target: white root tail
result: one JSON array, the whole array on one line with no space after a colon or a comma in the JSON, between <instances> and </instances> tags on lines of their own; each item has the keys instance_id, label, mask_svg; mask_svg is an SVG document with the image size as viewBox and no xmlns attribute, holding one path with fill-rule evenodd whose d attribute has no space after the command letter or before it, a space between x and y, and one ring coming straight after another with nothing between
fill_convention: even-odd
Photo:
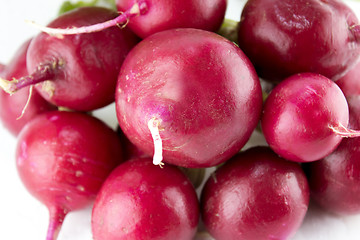
<instances>
[{"instance_id":1,"label":"white root tail","mask_svg":"<svg viewBox=\"0 0 360 240\"><path fill-rule=\"evenodd\" d=\"M154 146L153 165L158 165L161 167L165 164L162 162L163 158L162 153L162 142L159 131L159 121L155 118L151 118L148 123L148 127L151 133L153 139L154 145Z\"/></svg>"}]
</instances>

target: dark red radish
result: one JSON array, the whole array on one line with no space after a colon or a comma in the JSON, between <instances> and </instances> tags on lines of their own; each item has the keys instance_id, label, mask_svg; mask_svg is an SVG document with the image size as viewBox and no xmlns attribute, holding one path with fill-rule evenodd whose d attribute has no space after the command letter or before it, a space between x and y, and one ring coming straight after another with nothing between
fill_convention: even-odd
<instances>
[{"instance_id":1,"label":"dark red radish","mask_svg":"<svg viewBox=\"0 0 360 240\"><path fill-rule=\"evenodd\" d=\"M336 80L347 72L355 63L359 57L360 47L360 25L355 13L342 1L336 0L248 0L243 9L238 27L238 42L240 47L253 63L260 77L269 80L278 82L294 74L304 72L312 72L321 74L331 79Z\"/></svg>"},{"instance_id":2,"label":"dark red radish","mask_svg":"<svg viewBox=\"0 0 360 240\"><path fill-rule=\"evenodd\" d=\"M138 41L138 37L129 30L115 27L103 31L89 34L71 36L65 36L61 38L42 33L34 38L29 47L27 55L27 67L30 75L10 81L1 80L4 89L11 93L26 86L34 85L44 98L55 105L60 106L79 111L90 111L107 105L114 101L114 92L119 71L122 63L127 54L130 50ZM83 7L67 13L59 17L50 23L49 26L54 27L73 27L93 24L107 20L117 16L116 12L109 9L98 7Z\"/></svg>"},{"instance_id":3,"label":"dark red radish","mask_svg":"<svg viewBox=\"0 0 360 240\"><path fill-rule=\"evenodd\" d=\"M341 89L346 97L360 95L360 60L355 66L342 77L336 81L336 83Z\"/></svg>"},{"instance_id":4,"label":"dark red radish","mask_svg":"<svg viewBox=\"0 0 360 240\"><path fill-rule=\"evenodd\" d=\"M121 164L112 172L103 185L96 199L92 213L92 231L94 240L115 240L131 239L154 240L167 240L171 239L182 240L192 240L196 233L197 227L199 220L199 205L196 193L191 183L181 171L177 168L168 164L162 168L155 166L151 163L151 158L136 159L132 159Z\"/></svg>"},{"instance_id":5,"label":"dark red radish","mask_svg":"<svg viewBox=\"0 0 360 240\"><path fill-rule=\"evenodd\" d=\"M267 142L272 149L281 156L286 159L298 162L309 162L318 160L330 154L340 143L343 137L355 137L359 136L359 132L348 128L349 114L348 105L345 97L340 88L331 80L321 75L313 73L304 73L300 74L296 74L284 80L273 89L265 102L261 122L262 131Z\"/></svg>"},{"instance_id":6,"label":"dark red radish","mask_svg":"<svg viewBox=\"0 0 360 240\"><path fill-rule=\"evenodd\" d=\"M299 164L282 159L277 155L268 147L253 147L235 156L214 172L207 181L201 193L201 216L206 228L213 237L218 240L235 240L242 239L246 240L259 239L290 239L297 231L302 223L308 208L309 200L309 186L305 175Z\"/></svg>"},{"instance_id":7,"label":"dark red radish","mask_svg":"<svg viewBox=\"0 0 360 240\"><path fill-rule=\"evenodd\" d=\"M196 29L173 29L154 34L139 43L129 54L124 62L119 75L115 102L118 121L122 130L132 143L147 154L154 155L154 164L162 164L162 155L165 162L184 167L195 168L215 166L225 161L240 150L245 144L258 123L262 106L262 95L259 80L250 62L240 49L232 42L212 32Z\"/></svg>"},{"instance_id":8,"label":"dark red radish","mask_svg":"<svg viewBox=\"0 0 360 240\"><path fill-rule=\"evenodd\" d=\"M36 90L30 90L30 86L20 90L16 94L10 95L0 89L0 118L3 126L16 137L25 124L38 114L48 111L56 110L58 108L44 100ZM28 74L26 62L26 53L31 40L26 40L19 48L4 70L0 71L0 76L7 79L17 78ZM29 97L29 92L32 95Z\"/></svg>"},{"instance_id":9,"label":"dark red radish","mask_svg":"<svg viewBox=\"0 0 360 240\"><path fill-rule=\"evenodd\" d=\"M90 26L74 28L61 28L61 26L56 26L44 27L31 23L43 31L53 35L68 35L95 32L103 30L110 27L123 25L127 26L139 36L144 38L158 32L170 29L179 28L196 28L215 32L219 29L224 19L227 5L227 0L185 0L181 1L173 0L116 0L116 7L121 14L117 17L108 21Z\"/></svg>"},{"instance_id":10,"label":"dark red radish","mask_svg":"<svg viewBox=\"0 0 360 240\"><path fill-rule=\"evenodd\" d=\"M29 192L49 209L50 217L46 240L55 240L67 213L84 208L94 201L95 197L104 181L110 173L122 160L121 144L116 133L101 121L96 118L86 114L77 112L54 111L39 115L29 122L22 130L19 135L16 151L16 164L20 178Z\"/></svg>"},{"instance_id":11,"label":"dark red radish","mask_svg":"<svg viewBox=\"0 0 360 240\"><path fill-rule=\"evenodd\" d=\"M329 211L342 215L354 215L360 213L360 148L360 138L349 138L347 139L343 139L337 149L325 158L318 161L305 164L305 168L307 173L310 187L311 197L320 206ZM360 95L348 97L348 101L350 112L350 120L349 126L356 129L360 129L360 97Z\"/></svg>"}]
</instances>

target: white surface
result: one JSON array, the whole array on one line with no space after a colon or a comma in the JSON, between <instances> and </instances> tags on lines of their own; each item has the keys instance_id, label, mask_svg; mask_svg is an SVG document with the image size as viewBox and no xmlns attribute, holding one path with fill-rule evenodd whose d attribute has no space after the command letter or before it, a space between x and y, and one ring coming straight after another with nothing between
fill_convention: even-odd
<instances>
[{"instance_id":1,"label":"white surface","mask_svg":"<svg viewBox=\"0 0 360 240\"><path fill-rule=\"evenodd\" d=\"M16 140L0 125L0 150L1 154L0 161L0 239L15 239L40 240L45 238L48 221L48 213L46 208L29 194L23 186L18 177L15 166L14 153ZM28 25L23 20L33 20L40 24L46 25L51 19L55 17L62 0L53 0L13 1L1 0L0 6L0 28L2 32L0 42L0 62L7 63L19 46L27 39L39 32ZM293 240L360 240L360 215L348 217L340 217L329 214L312 205L301 228ZM58 240L92 240L90 226L91 206L81 211L69 213L65 220ZM99 111L95 115L109 123L112 127L116 127L116 122L113 105ZM229 0L229 6L228 17L238 20L241 12L242 0ZM259 134L255 134L247 146L265 143ZM350 1L351 6L360 14L360 2Z\"/></svg>"}]
</instances>

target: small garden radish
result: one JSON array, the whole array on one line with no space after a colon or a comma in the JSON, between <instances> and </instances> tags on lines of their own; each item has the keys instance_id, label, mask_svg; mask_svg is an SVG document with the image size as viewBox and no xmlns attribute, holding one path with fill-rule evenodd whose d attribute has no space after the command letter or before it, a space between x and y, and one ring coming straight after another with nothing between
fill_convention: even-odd
<instances>
[{"instance_id":1,"label":"small garden radish","mask_svg":"<svg viewBox=\"0 0 360 240\"><path fill-rule=\"evenodd\" d=\"M242 239L246 240L265 239L290 239L296 232L299 228L307 211L309 202L309 189L307 179L301 167L297 163L291 162L281 158L277 155L268 147L254 147L234 156L211 175L207 181L201 193L201 216L206 228L213 237L218 240L235 240Z\"/></svg>"},{"instance_id":2,"label":"small garden radish","mask_svg":"<svg viewBox=\"0 0 360 240\"><path fill-rule=\"evenodd\" d=\"M95 201L92 214L92 231L94 240L123 240L128 239L157 240L168 240L172 239L181 240L191 240L194 238L199 220L199 202L195 191L191 183L179 169L171 165L167 165L162 168L155 166L151 163L151 158L135 158L120 164L110 175L104 183Z\"/></svg>"},{"instance_id":3,"label":"small garden radish","mask_svg":"<svg viewBox=\"0 0 360 240\"><path fill-rule=\"evenodd\" d=\"M310 187L311 197L316 202L322 207L329 211L343 215L354 215L360 213L360 148L360 138L351 138L347 139L343 139L338 148L325 158L318 161L305 164L305 168L307 173ZM360 129L360 97L360 95L348 97L350 116L349 126L355 129Z\"/></svg>"},{"instance_id":4,"label":"small garden radish","mask_svg":"<svg viewBox=\"0 0 360 240\"><path fill-rule=\"evenodd\" d=\"M356 137L360 135L359 132L348 129L349 114L348 105L345 96L337 85L329 79L321 75L313 73L304 73L300 74L296 74L284 80L272 90L265 102L261 122L262 131L267 142L273 150L281 156L289 160L300 162L310 162L323 158L332 152L339 144L343 137Z\"/></svg>"},{"instance_id":5,"label":"small garden radish","mask_svg":"<svg viewBox=\"0 0 360 240\"><path fill-rule=\"evenodd\" d=\"M103 182L110 173L122 160L121 144L115 132L101 121L83 113L59 111L54 111L39 115L29 122L22 130L19 135L16 151L16 163L19 175L25 186L32 195L48 207L50 215L50 220L46 240L55 240L59 232L65 217L68 212L83 208L93 201Z\"/></svg>"},{"instance_id":6,"label":"small garden radish","mask_svg":"<svg viewBox=\"0 0 360 240\"><path fill-rule=\"evenodd\" d=\"M342 77L336 81L336 83L340 88L343 92L346 97L360 95L360 80L359 82L360 76L360 61Z\"/></svg>"},{"instance_id":7,"label":"small garden radish","mask_svg":"<svg viewBox=\"0 0 360 240\"><path fill-rule=\"evenodd\" d=\"M207 167L214 166L225 161L240 150L245 144L258 123L262 106L262 94L259 80L250 62L240 49L232 42L214 33L197 29L173 29L154 34L140 42L129 54L124 62L119 75L115 102L118 121L122 130L132 143L145 153L154 156L154 164L162 165L162 156L164 161L175 165L192 168Z\"/></svg>"},{"instance_id":8,"label":"small garden radish","mask_svg":"<svg viewBox=\"0 0 360 240\"><path fill-rule=\"evenodd\" d=\"M31 91L29 86L20 90L16 94L10 95L0 89L0 118L5 128L11 132L15 137L27 122L40 113L57 109L57 107L49 103L44 99L40 95L37 91ZM0 76L7 79L17 78L28 74L26 66L26 53L31 40L28 40L22 44L4 70L0 72ZM32 96L28 96L30 92Z\"/></svg>"},{"instance_id":9,"label":"small garden radish","mask_svg":"<svg viewBox=\"0 0 360 240\"><path fill-rule=\"evenodd\" d=\"M321 74L335 81L343 75L355 64L360 52L360 24L355 14L343 1L335 0L249 0L244 7L238 27L239 46L253 63L260 77L267 80L278 81L297 73L306 72L313 72Z\"/></svg>"},{"instance_id":10,"label":"small garden radish","mask_svg":"<svg viewBox=\"0 0 360 240\"><path fill-rule=\"evenodd\" d=\"M112 26L126 25L140 37L144 38L160 31L176 28L196 28L211 31L217 31L223 22L227 5L227 0L184 0L180 1L174 0L116 0L116 5L118 10L121 14L117 17L108 21L90 26L74 28L60 28L63 26L54 26L44 27L34 24L42 30L50 34L61 35L67 35L93 32L100 31Z\"/></svg>"},{"instance_id":11,"label":"small garden radish","mask_svg":"<svg viewBox=\"0 0 360 240\"><path fill-rule=\"evenodd\" d=\"M66 36L60 39L57 37L41 33L33 39L29 47L27 55L27 67L30 75L10 81L2 79L0 82L4 90L12 93L26 86L34 85L44 98L55 105L81 111L90 111L104 106L114 101L114 92L120 67L125 57L132 47L138 42L138 38L130 30L114 27L103 31L95 33L73 36ZM118 14L111 10L99 7L84 7L68 12L51 22L48 26L57 27L69 27L92 24L104 21L112 18Z\"/></svg>"}]
</instances>

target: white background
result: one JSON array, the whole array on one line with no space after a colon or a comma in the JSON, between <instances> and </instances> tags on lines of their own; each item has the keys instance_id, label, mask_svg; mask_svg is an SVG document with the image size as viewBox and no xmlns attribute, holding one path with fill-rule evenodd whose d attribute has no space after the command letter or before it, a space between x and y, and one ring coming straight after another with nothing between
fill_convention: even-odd
<instances>
[{"instance_id":1,"label":"white background","mask_svg":"<svg viewBox=\"0 0 360 240\"><path fill-rule=\"evenodd\" d=\"M23 186L18 177L16 170L14 156L14 150L17 140L0 125L0 232L0 239L19 240L17 239L38 240L45 239L48 221L48 213L46 208L29 194ZM0 7L0 62L6 64L18 48L24 41L38 33L38 31L26 24L24 20L33 20L40 24L45 25L56 16L58 9L63 0L37 0L27 1L23 0L13 1L1 0ZM308 213L302 226L293 240L360 240L360 215L347 217L334 216L319 209L315 206L311 205ZM59 236L58 240L92 240L90 226L91 206L83 210L69 213L66 218ZM114 111L114 105L110 106L94 113L113 127L117 126ZM226 16L235 20L239 20L244 0L229 0L229 8ZM264 144L264 140L256 132L247 146ZM346 2L360 15L360 3L350 0Z\"/></svg>"}]
</instances>

